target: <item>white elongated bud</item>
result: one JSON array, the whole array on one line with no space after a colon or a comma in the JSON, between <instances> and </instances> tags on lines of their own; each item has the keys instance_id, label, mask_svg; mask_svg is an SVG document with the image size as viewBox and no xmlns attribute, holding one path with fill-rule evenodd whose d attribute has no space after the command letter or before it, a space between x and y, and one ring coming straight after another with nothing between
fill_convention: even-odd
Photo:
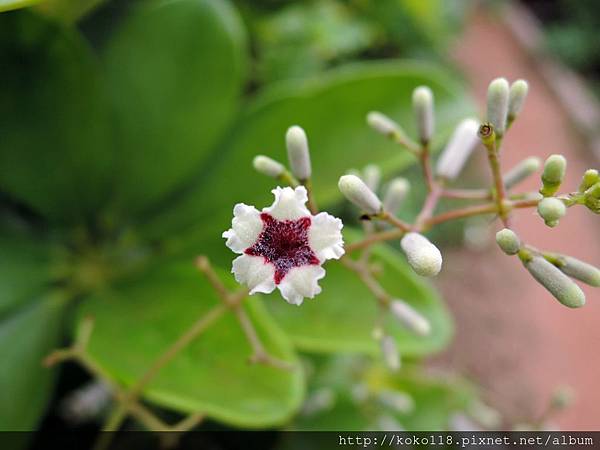
<instances>
[{"instance_id":1,"label":"white elongated bud","mask_svg":"<svg viewBox=\"0 0 600 450\"><path fill-rule=\"evenodd\" d=\"M510 189L537 171L538 171L541 166L541 160L536 157L530 157L525 159L519 163L505 174L504 178L504 182L506 189Z\"/></svg>"},{"instance_id":2,"label":"white elongated bud","mask_svg":"<svg viewBox=\"0 0 600 450\"><path fill-rule=\"evenodd\" d=\"M555 266L540 256L533 256L530 260L525 262L525 266L532 276L554 296L560 302L564 305L571 308L577 308L585 305L585 296L581 289L571 279Z\"/></svg>"},{"instance_id":3,"label":"white elongated bud","mask_svg":"<svg viewBox=\"0 0 600 450\"><path fill-rule=\"evenodd\" d=\"M367 122L371 128L380 133L384 135L389 137L397 134L402 136L406 135L400 126L400 125L384 114L376 111L372 111L367 114Z\"/></svg>"},{"instance_id":4,"label":"white elongated bud","mask_svg":"<svg viewBox=\"0 0 600 450\"><path fill-rule=\"evenodd\" d=\"M437 162L436 169L436 174L440 177L450 181L455 179L460 173L473 150L479 141L478 133L479 125L475 119L470 118L462 121L456 128L453 134Z\"/></svg>"},{"instance_id":5,"label":"white elongated bud","mask_svg":"<svg viewBox=\"0 0 600 450\"><path fill-rule=\"evenodd\" d=\"M413 308L405 302L400 300L393 300L390 305L390 310L393 316L403 325L411 331L418 335L423 336L429 335L431 331L431 326L428 320Z\"/></svg>"},{"instance_id":6,"label":"white elongated bud","mask_svg":"<svg viewBox=\"0 0 600 450\"><path fill-rule=\"evenodd\" d=\"M487 99L487 121L493 125L496 135L500 137L503 136L506 126L508 112L509 98L509 82L504 78L497 78L491 82L488 88Z\"/></svg>"},{"instance_id":7,"label":"white elongated bud","mask_svg":"<svg viewBox=\"0 0 600 450\"><path fill-rule=\"evenodd\" d=\"M600 269L590 264L567 255L559 255L559 268L562 272L571 277L579 280L591 286L600 287Z\"/></svg>"},{"instance_id":8,"label":"white elongated bud","mask_svg":"<svg viewBox=\"0 0 600 450\"><path fill-rule=\"evenodd\" d=\"M542 218L547 226L552 227L558 225L559 221L566 213L566 207L564 203L557 198L553 197L546 197L541 200L538 204L537 209L538 213Z\"/></svg>"},{"instance_id":9,"label":"white elongated bud","mask_svg":"<svg viewBox=\"0 0 600 450\"><path fill-rule=\"evenodd\" d=\"M510 87L509 97L508 120L512 121L518 115L522 108L528 92L528 83L524 80L520 79L512 83Z\"/></svg>"},{"instance_id":10,"label":"white elongated bud","mask_svg":"<svg viewBox=\"0 0 600 450\"><path fill-rule=\"evenodd\" d=\"M107 408L110 404L112 393L110 387L106 385L103 381L91 381L74 391L68 394L58 407L61 414L67 421L79 424L97 419Z\"/></svg>"},{"instance_id":11,"label":"white elongated bud","mask_svg":"<svg viewBox=\"0 0 600 450\"><path fill-rule=\"evenodd\" d=\"M400 432L405 431L405 429L396 418L394 415L388 414L382 414L377 417L374 424L368 427L371 429L381 431L391 431Z\"/></svg>"},{"instance_id":12,"label":"white elongated bud","mask_svg":"<svg viewBox=\"0 0 600 450\"><path fill-rule=\"evenodd\" d=\"M383 198L383 204L384 210L394 215L399 209L402 202L406 196L410 188L410 183L405 178L395 178L389 183Z\"/></svg>"},{"instance_id":13,"label":"white elongated bud","mask_svg":"<svg viewBox=\"0 0 600 450\"><path fill-rule=\"evenodd\" d=\"M396 412L403 414L407 414L414 410L415 406L415 402L412 396L404 392L391 390L386 390L379 391L378 395L378 399L380 403Z\"/></svg>"},{"instance_id":14,"label":"white elongated bud","mask_svg":"<svg viewBox=\"0 0 600 450\"><path fill-rule=\"evenodd\" d=\"M323 411L330 410L335 405L336 399L335 393L332 388L323 387L310 394L305 401L302 408L302 414L308 416L316 414Z\"/></svg>"},{"instance_id":15,"label":"white elongated bud","mask_svg":"<svg viewBox=\"0 0 600 450\"><path fill-rule=\"evenodd\" d=\"M434 132L434 103L433 94L430 88L426 86L420 86L413 91L412 100L419 137L422 144L427 144L430 140Z\"/></svg>"},{"instance_id":16,"label":"white elongated bud","mask_svg":"<svg viewBox=\"0 0 600 450\"><path fill-rule=\"evenodd\" d=\"M422 276L429 277L437 275L440 271L442 266L442 256L438 248L433 244L424 236L415 232L409 232L401 239L401 246L407 258L408 262L415 272Z\"/></svg>"},{"instance_id":17,"label":"white elongated bud","mask_svg":"<svg viewBox=\"0 0 600 450\"><path fill-rule=\"evenodd\" d=\"M309 179L311 175L311 163L307 137L305 132L300 126L292 126L287 130L286 137L286 142L288 159L292 173L295 177L302 181Z\"/></svg>"},{"instance_id":18,"label":"white elongated bud","mask_svg":"<svg viewBox=\"0 0 600 450\"><path fill-rule=\"evenodd\" d=\"M381 179L381 171L378 166L373 164L368 164L364 169L362 178L367 186L374 192L378 190Z\"/></svg>"},{"instance_id":19,"label":"white elongated bud","mask_svg":"<svg viewBox=\"0 0 600 450\"><path fill-rule=\"evenodd\" d=\"M285 168L282 164L271 158L263 155L257 155L253 160L253 166L256 171L264 175L275 178L279 177L285 170Z\"/></svg>"},{"instance_id":20,"label":"white elongated bud","mask_svg":"<svg viewBox=\"0 0 600 450\"><path fill-rule=\"evenodd\" d=\"M358 177L354 175L345 175L339 178L338 186L342 194L351 202L360 208L365 212L372 215L380 213L382 209L382 204L376 194L372 192L364 182Z\"/></svg>"},{"instance_id":21,"label":"white elongated bud","mask_svg":"<svg viewBox=\"0 0 600 450\"><path fill-rule=\"evenodd\" d=\"M502 251L508 255L514 255L518 253L521 247L521 243L519 237L511 229L505 228L497 232L496 237L496 241L498 245L502 250Z\"/></svg>"},{"instance_id":22,"label":"white elongated bud","mask_svg":"<svg viewBox=\"0 0 600 450\"><path fill-rule=\"evenodd\" d=\"M396 343L393 337L386 335L381 340L381 349L385 363L390 370L395 371L399 370L401 366L401 361L399 352L397 348Z\"/></svg>"}]
</instances>

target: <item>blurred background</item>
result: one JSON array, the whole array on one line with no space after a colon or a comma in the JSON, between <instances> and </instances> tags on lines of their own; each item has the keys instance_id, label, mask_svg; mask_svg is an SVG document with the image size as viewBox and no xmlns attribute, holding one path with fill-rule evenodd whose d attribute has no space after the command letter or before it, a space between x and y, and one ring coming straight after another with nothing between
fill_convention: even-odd
<instances>
[{"instance_id":1,"label":"blurred background","mask_svg":"<svg viewBox=\"0 0 600 450\"><path fill-rule=\"evenodd\" d=\"M125 0L90 1L48 0L0 14L0 209L2 220L0 331L4 361L21 361L17 343L27 340L11 315L44 289L67 286L78 307L63 314L65 322L37 339L54 345L21 350L38 355L30 365L15 365L0 381L12 391L36 392L37 380L24 387L11 387L51 349L70 342L68 330L87 309L78 306L124 274L172 259L171 252L182 257L206 252L226 269L231 258L215 233L227 227L232 204L247 199L262 205L268 200L268 180L249 181L251 155L258 152L281 157L285 127L297 121L306 127L323 173L317 184L335 212L349 214L335 198L332 180L351 167L360 168L369 161L369 147L387 175L402 174L418 185L418 172L409 159L386 161L380 155L395 150L363 126L366 111L379 108L410 123L410 90L420 83L432 84L439 103L440 142L462 115L483 116L487 86L497 76L527 79L531 88L523 111L506 138L502 156L505 169L530 156L564 155L569 163L565 188L575 188L586 168L600 168L600 12L593 0L470 1L466 0L246 0L206 2L212 14L227 16L221 23L201 22L204 9L181 9L168 14L136 13L145 3ZM493 428L542 426L570 430L600 430L600 326L600 294L583 285L589 303L579 310L567 310L536 283L517 261L498 252L493 238L499 224L486 217L439 229L432 235L443 247L445 268L434 283L453 316L454 334L442 348L415 356L415 363L426 376L459 377L475 389L480 407L474 415L491 414L494 418L470 417ZM548 229L532 210L516 212L515 227L526 242L600 264L600 222L584 208L572 208L556 229ZM11 409L28 396L5 394L0 429L98 429L98 422L74 423L64 413L64 398L90 380L79 366L69 363L47 385L46 401L33 412L28 405L20 423ZM291 424L291 428L333 428L357 423L326 412L320 417ZM489 182L482 151L469 162L463 185ZM547 417L548 407L557 391L573 393L569 406ZM316 381L317 392L350 370L344 362ZM429 420L426 408L420 429L470 427L450 420ZM412 216L424 192L415 188L402 215ZM197 13L205 35L185 21ZM537 191L539 180L533 176L522 189ZM380 66L382 61L393 64L410 61L407 67ZM0 2L0 8L20 7L19 2ZM101 295L92 311L103 311ZM153 335L137 344L151 346ZM328 402L326 394L308 399ZM202 57L190 57L198 46ZM49 254L35 253L49 245ZM45 260L59 261L46 269ZM326 365L319 356L313 365Z\"/></svg>"}]
</instances>

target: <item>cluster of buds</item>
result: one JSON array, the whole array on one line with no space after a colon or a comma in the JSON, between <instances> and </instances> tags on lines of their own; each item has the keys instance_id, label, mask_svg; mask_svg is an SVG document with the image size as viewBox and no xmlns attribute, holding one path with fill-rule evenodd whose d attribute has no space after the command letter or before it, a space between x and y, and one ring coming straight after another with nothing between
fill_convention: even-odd
<instances>
[{"instance_id":1,"label":"cluster of buds","mask_svg":"<svg viewBox=\"0 0 600 450\"><path fill-rule=\"evenodd\" d=\"M529 272L563 304L570 307L579 307L585 303L584 294L571 278L596 286L600 286L600 269L571 257L538 250L521 242L514 230L511 217L517 209L534 208L549 227L557 226L569 207L582 204L597 214L600 210L600 177L597 170L587 170L576 193L558 194L565 175L567 163L563 155L552 155L544 162L539 192L513 192L514 187L540 169L541 160L529 156L504 174L501 168L500 156L503 139L522 110L528 91L527 81L518 80L511 84L504 77L491 81L488 90L486 119L483 123L473 118L466 118L458 124L434 166L431 160L430 144L435 133L434 95L430 88L421 85L414 90L412 98L417 135L412 139L401 125L381 112L373 111L366 116L370 127L415 156L421 167L428 194L413 224L403 221L397 215L411 187L405 178L394 178L384 183L379 168L371 163L361 171L351 170L339 178L338 187L345 198L359 208L364 230L363 239L345 246L342 241L340 220L318 210L313 197L311 182L312 169L306 132L297 125L289 128L285 137L290 170L284 164L262 155L256 156L253 163L256 170L288 186L274 189L275 203L261 212L244 204L236 205L231 229L224 233L228 247L242 255L233 262L233 272L238 281L248 286L250 293L271 292L277 287L288 302L300 305L305 297L312 298L321 291L317 281L326 274L321 265L328 259L339 259L342 264L357 274L385 310L397 318L401 324L418 335L426 335L431 331L428 321L405 302L397 299L379 284L369 262L371 246L386 241L397 241L410 266L419 276L430 277L437 275L442 269L442 253L425 235L429 229L443 222L481 215L495 215L504 226L497 236L498 245L506 254L518 256ZM492 187L477 189L451 188L476 148L485 149L493 181ZM401 366L395 341L377 325L373 336L380 340L384 358L393 370ZM475 204L439 213L435 211L443 198L469 200ZM354 259L347 254L360 251L361 257Z\"/></svg>"},{"instance_id":2,"label":"cluster of buds","mask_svg":"<svg viewBox=\"0 0 600 450\"><path fill-rule=\"evenodd\" d=\"M496 240L500 248L508 255L518 255L526 268L537 281L541 284L558 300L565 306L573 308L582 307L585 303L585 297L583 291L570 279L573 278L594 287L600 287L600 269L570 256L551 252L541 251L531 246L523 244L515 232L505 227L496 234Z\"/></svg>"}]
</instances>

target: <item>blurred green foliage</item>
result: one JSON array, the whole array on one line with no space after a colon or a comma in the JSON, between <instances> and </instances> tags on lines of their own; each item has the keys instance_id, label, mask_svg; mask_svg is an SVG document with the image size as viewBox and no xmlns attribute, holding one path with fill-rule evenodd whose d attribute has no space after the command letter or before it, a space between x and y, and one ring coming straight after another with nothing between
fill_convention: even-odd
<instances>
[{"instance_id":1,"label":"blurred green foliage","mask_svg":"<svg viewBox=\"0 0 600 450\"><path fill-rule=\"evenodd\" d=\"M364 62L316 73L349 59L387 56L382 47L395 46L391 56L403 54L404 32L382 18L413 16L412 27L433 38L421 44L429 50L445 40L444 2L381 2L373 9L365 2L308 2L281 9L269 1L249 12L249 4L242 4L250 32L249 40L235 6L221 0L173 0L107 4L97 17L117 9L120 15L102 39L90 41L85 31L94 28L95 15L88 16L83 30L71 24L73 14L51 14L46 7L0 14L0 128L0 367L0 429L31 429L39 422L51 393L56 372L40 367L41 358L78 329L77 322L86 314L97 318L90 344L90 357L116 380L128 386L199 315L217 300L193 265L193 255L206 254L219 265L222 279L229 284L231 256L219 235L229 226L234 203L268 204L273 183L252 173L250 163L257 151L282 159L284 130L294 122L306 127L315 159L315 191L323 206L335 208L341 199L335 187L337 177L349 168L378 162L388 174L406 167L412 162L388 142L368 130L363 120L369 109L379 109L410 124L410 91L420 84L429 84L436 94L440 139L471 109L460 84L439 67L424 63ZM152 404L182 412L204 411L212 418L235 426L264 427L283 424L297 413L304 399L307 372L284 372L245 363L249 348L230 313L172 361L142 393ZM353 288L350 274L330 263L322 295L301 309L286 304L276 295L248 300L248 313L270 351L284 359L296 362L300 351L375 355L376 349L369 338L372 301L363 289ZM405 299L433 321L435 334L421 341L399 330L396 336L400 350L414 360L444 347L451 334L452 324L436 292L410 272L394 250L379 249L384 281L394 295ZM448 425L449 411L444 402L432 400L431 412L418 427ZM428 383L402 386L419 398L441 398ZM307 66L285 61L288 43ZM263 56L249 55L248 42L262 47Z\"/></svg>"},{"instance_id":2,"label":"blurred green foliage","mask_svg":"<svg viewBox=\"0 0 600 450\"><path fill-rule=\"evenodd\" d=\"M554 0L548 1L530 0L526 2L540 18L544 24L547 51L556 56L576 70L584 74L591 83L596 93L600 95L600 38L597 31L600 26L600 13L597 2L593 0L581 0L577 1L561 0Z\"/></svg>"},{"instance_id":3,"label":"blurred green foliage","mask_svg":"<svg viewBox=\"0 0 600 450\"><path fill-rule=\"evenodd\" d=\"M236 0L250 29L256 64L254 76L257 83L293 78L299 78L314 74L357 58L372 59L395 57L425 58L441 57L458 29L470 2L449 0L306 0L293 2Z\"/></svg>"}]
</instances>

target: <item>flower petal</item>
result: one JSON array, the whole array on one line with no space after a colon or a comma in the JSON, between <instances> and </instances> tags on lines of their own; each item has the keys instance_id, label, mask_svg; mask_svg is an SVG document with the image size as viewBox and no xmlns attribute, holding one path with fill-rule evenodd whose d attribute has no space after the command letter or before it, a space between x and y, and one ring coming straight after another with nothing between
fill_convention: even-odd
<instances>
[{"instance_id":1,"label":"flower petal","mask_svg":"<svg viewBox=\"0 0 600 450\"><path fill-rule=\"evenodd\" d=\"M232 272L237 282L246 285L250 290L250 294L259 293L271 293L275 288L274 275L275 271L273 265L265 262L263 257L246 255L245 254L238 257L233 261L232 268Z\"/></svg>"},{"instance_id":2,"label":"flower petal","mask_svg":"<svg viewBox=\"0 0 600 450\"><path fill-rule=\"evenodd\" d=\"M290 304L301 305L305 297L312 298L321 292L321 288L318 284L318 281L325 276L325 271L320 265L310 265L292 268L285 276L278 286L284 299Z\"/></svg>"},{"instance_id":3,"label":"flower petal","mask_svg":"<svg viewBox=\"0 0 600 450\"><path fill-rule=\"evenodd\" d=\"M271 207L265 208L263 211L270 214L270 215L279 220L295 220L306 216L310 216L310 212L305 205L307 201L307 192L304 186L299 186L294 189L287 187L284 188L278 187L272 190L275 197L275 200Z\"/></svg>"},{"instance_id":4,"label":"flower petal","mask_svg":"<svg viewBox=\"0 0 600 450\"><path fill-rule=\"evenodd\" d=\"M343 241L341 231L343 227L342 221L325 212L321 212L312 218L312 222L308 232L309 245L322 263L328 259L338 259L344 254Z\"/></svg>"},{"instance_id":5,"label":"flower petal","mask_svg":"<svg viewBox=\"0 0 600 450\"><path fill-rule=\"evenodd\" d=\"M232 228L224 232L221 236L227 239L226 244L231 250L237 253L243 253L243 251L255 243L263 228L263 224L260 216L260 212L254 207L240 203L235 205L234 210L234 217L232 221Z\"/></svg>"}]
</instances>

